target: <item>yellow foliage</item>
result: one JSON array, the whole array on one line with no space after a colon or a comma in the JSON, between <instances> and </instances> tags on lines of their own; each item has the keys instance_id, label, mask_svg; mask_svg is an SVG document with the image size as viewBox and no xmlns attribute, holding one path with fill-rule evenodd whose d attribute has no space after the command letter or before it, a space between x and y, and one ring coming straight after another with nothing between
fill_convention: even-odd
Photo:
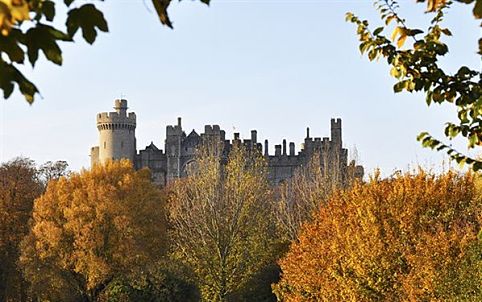
<instances>
[{"instance_id":1,"label":"yellow foliage","mask_svg":"<svg viewBox=\"0 0 482 302\"><path fill-rule=\"evenodd\" d=\"M401 48L404 44L407 38L407 31L405 28L398 26L394 29L394 30L391 37L392 41L393 41L397 40L397 44L398 48ZM398 41L397 39L398 37Z\"/></svg>"},{"instance_id":2,"label":"yellow foliage","mask_svg":"<svg viewBox=\"0 0 482 302\"><path fill-rule=\"evenodd\" d=\"M427 0L427 11L430 12L436 11L439 7L441 7L445 5L447 1L445 0Z\"/></svg>"},{"instance_id":3,"label":"yellow foliage","mask_svg":"<svg viewBox=\"0 0 482 302\"><path fill-rule=\"evenodd\" d=\"M42 186L39 180L36 168L33 161L23 158L18 158L0 165L0 301L20 301L25 292L24 289L26 285L21 273L16 264L19 256L19 244L24 236L29 232L29 221L31 214L34 199L38 197L42 192Z\"/></svg>"},{"instance_id":4,"label":"yellow foliage","mask_svg":"<svg viewBox=\"0 0 482 302\"><path fill-rule=\"evenodd\" d=\"M29 12L30 13L28 3L24 0L0 0L0 31L2 35L7 36L14 25L18 23L26 20L30 20Z\"/></svg>"},{"instance_id":5,"label":"yellow foliage","mask_svg":"<svg viewBox=\"0 0 482 302\"><path fill-rule=\"evenodd\" d=\"M129 161L123 160L95 166L90 170L74 173L69 177L50 182L45 194L35 200L31 232L22 243L22 254L20 261L29 280L33 283L34 289L41 297L52 294L45 290L45 286L58 287L71 292L59 294L62 300L66 299L62 294L79 298L79 293L92 298L115 277L134 278L141 279L161 256L166 247L166 227L164 207L164 201L159 190L151 183L149 174L144 171L135 172Z\"/></svg>"},{"instance_id":6,"label":"yellow foliage","mask_svg":"<svg viewBox=\"0 0 482 302\"><path fill-rule=\"evenodd\" d=\"M280 261L283 275L281 281L273 288L281 301L475 301L482 301L482 289L480 285L482 274L482 243L477 236L481 232L482 214L482 197L475 185L473 175L460 176L453 173L435 176L421 172L416 175L400 175L388 180L372 179L368 185L356 184L351 191L338 193L319 211L313 222L304 226L298 243L293 244L285 258Z\"/></svg>"},{"instance_id":7,"label":"yellow foliage","mask_svg":"<svg viewBox=\"0 0 482 302\"><path fill-rule=\"evenodd\" d=\"M178 181L170 188L169 215L172 226L171 237L173 241L174 256L194 270L197 284L201 291L203 301L226 301L227 297L242 289L259 271L274 261L274 222L272 218L271 194L267 179L266 164L260 154L250 154L241 146L236 146L230 152L228 162L224 165L218 151L207 151L209 145L197 158L197 167L189 177Z\"/></svg>"}]
</instances>

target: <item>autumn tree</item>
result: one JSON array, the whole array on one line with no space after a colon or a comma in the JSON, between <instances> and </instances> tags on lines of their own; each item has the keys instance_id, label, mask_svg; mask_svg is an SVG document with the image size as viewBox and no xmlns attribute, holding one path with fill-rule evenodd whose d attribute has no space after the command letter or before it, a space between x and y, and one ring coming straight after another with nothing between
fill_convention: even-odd
<instances>
[{"instance_id":1,"label":"autumn tree","mask_svg":"<svg viewBox=\"0 0 482 302\"><path fill-rule=\"evenodd\" d=\"M299 240L292 245L289 252L280 262L282 270L282 279L274 288L279 299L283 301L482 301L480 278L482 271L482 240L481 236L482 202L481 187L475 183L481 180L470 174L463 176L452 173L436 176L421 171L415 175L407 174L384 180L375 177L367 184L355 184L351 191L339 191L318 212L313 222L303 226Z\"/></svg>"},{"instance_id":2,"label":"autumn tree","mask_svg":"<svg viewBox=\"0 0 482 302\"><path fill-rule=\"evenodd\" d=\"M25 158L17 158L0 165L0 271L0 301L26 301L27 295L26 284L23 279L21 272L18 268L16 263L20 254L19 248L19 244L22 239L28 232L28 223L31 213L34 199L38 197L42 192L43 187L39 179L37 168L32 160Z\"/></svg>"},{"instance_id":3,"label":"autumn tree","mask_svg":"<svg viewBox=\"0 0 482 302\"><path fill-rule=\"evenodd\" d=\"M40 298L52 301L95 301L104 288L116 277L122 277L128 280L143 280L151 267L159 260L166 248L165 202L160 192L150 180L150 173L146 170L134 171L129 161L123 160L95 166L90 170L85 170L50 182L45 193L35 201L31 229L21 245L22 253L20 262L27 280L31 283L32 292Z\"/></svg>"},{"instance_id":4,"label":"autumn tree","mask_svg":"<svg viewBox=\"0 0 482 302\"><path fill-rule=\"evenodd\" d=\"M367 54L370 62L383 57L391 68L390 74L397 80L393 88L396 94L403 91L412 92L424 92L427 105L435 103L452 105L457 112L457 122L447 122L445 128L445 136L450 140L459 136L466 141L469 149L475 148L479 149L482 145L482 78L479 66L471 68L467 66L462 66L455 72L450 72L442 67L440 60L450 52L448 46L444 41L446 36L451 36L452 32L442 24L447 11L453 3L447 0L418 0L418 2L427 2L427 12L432 13L433 17L427 29L423 30L411 27L408 21L398 14L399 4L394 0L374 0L375 4L385 25L372 30L369 26L369 22L359 18L352 13L346 14L347 21L354 23L357 27L357 32L360 42L360 50L362 54ZM422 132L417 138L424 146L440 151L444 150L454 160L461 164L467 163L472 166L474 170L482 170L482 160L471 157L453 148L449 142L445 142L432 136L426 132ZM475 19L482 19L482 0L457 0L456 2L473 5L473 14ZM482 37L478 42L479 55L482 55ZM391 39L383 32L388 28L392 31ZM475 54L477 45L475 40L472 48Z\"/></svg>"},{"instance_id":5,"label":"autumn tree","mask_svg":"<svg viewBox=\"0 0 482 302\"><path fill-rule=\"evenodd\" d=\"M192 270L186 266L169 258L165 259L153 266L149 273L149 277L141 282L130 282L122 278L118 278L112 281L102 293L98 300L101 302L123 301L144 302L198 302L200 298L199 290L193 280Z\"/></svg>"},{"instance_id":6,"label":"autumn tree","mask_svg":"<svg viewBox=\"0 0 482 302\"><path fill-rule=\"evenodd\" d=\"M27 101L32 104L38 91L37 87L22 74L18 67L24 64L27 59L34 68L41 51L45 58L54 64L61 65L63 60L62 53L59 43L64 42L73 42L77 33L81 31L83 39L89 44L93 44L99 32L108 32L108 24L103 14L93 3L76 0L0 0L0 86L5 99L9 98L16 85ZM172 0L151 0L162 24L172 27L167 11ZM68 14L57 14L58 6L61 2L66 6L59 10L66 10ZM57 27L60 22L65 22L65 28ZM209 0L198 0L204 3L209 4Z\"/></svg>"},{"instance_id":7,"label":"autumn tree","mask_svg":"<svg viewBox=\"0 0 482 302\"><path fill-rule=\"evenodd\" d=\"M61 160L53 162L49 161L45 162L44 164L40 165L38 169L40 178L46 187L48 183L52 180L58 179L63 176L67 176L70 172L68 168L68 166L69 166L67 162L62 160Z\"/></svg>"},{"instance_id":8,"label":"autumn tree","mask_svg":"<svg viewBox=\"0 0 482 302\"><path fill-rule=\"evenodd\" d=\"M334 190L348 188L358 178L355 172L356 166L354 161L348 166L346 174L343 178L338 175L340 173L339 164L333 163L330 165L326 164L327 160L326 156L316 152L310 159L306 165L299 168L295 173L292 178L280 184L277 189L278 199L275 209L277 223L279 232L286 242L291 242L297 240L300 227L303 223L311 221L312 217L319 207L325 203ZM325 167L332 167L327 169L322 169L321 163L325 163Z\"/></svg>"},{"instance_id":9,"label":"autumn tree","mask_svg":"<svg viewBox=\"0 0 482 302\"><path fill-rule=\"evenodd\" d=\"M186 179L182 179L173 184L170 190L169 206L170 210L169 214L172 231L170 236L173 241L173 257L181 261L193 269L196 282L201 291L202 301L235 301L246 285L259 273L273 262L276 249L270 187L268 183L266 162L256 150L246 150L242 145L234 145L225 164L221 150L216 147L203 147L197 156L195 168ZM269 282L265 287L269 290Z\"/></svg>"}]
</instances>

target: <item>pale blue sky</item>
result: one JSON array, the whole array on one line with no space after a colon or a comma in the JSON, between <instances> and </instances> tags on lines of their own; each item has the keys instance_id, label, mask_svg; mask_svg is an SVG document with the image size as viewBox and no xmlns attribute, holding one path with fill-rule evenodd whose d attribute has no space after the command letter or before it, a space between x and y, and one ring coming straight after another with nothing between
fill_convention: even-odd
<instances>
[{"instance_id":1,"label":"pale blue sky","mask_svg":"<svg viewBox=\"0 0 482 302\"><path fill-rule=\"evenodd\" d=\"M441 154L422 148L415 138L420 131L428 130L438 137L443 137L443 122L456 118L452 108L438 105L427 108L422 95L410 94L393 94L389 69L385 62L371 63L359 54L354 25L344 22L344 15L348 10L380 24L371 1L313 0L270 1L266 0L213 0L210 7L191 1L174 2L170 10L175 30L161 26L148 1L128 0L109 0L100 5L109 21L110 33L101 34L94 45L90 46L80 40L74 44L64 44L64 65L60 68L41 59L34 71L28 66L22 70L39 86L42 96L30 107L19 94L1 103L0 162L20 155L29 157L40 163L49 160L67 160L73 169L90 166L89 148L97 143L95 113L112 109L114 99L123 94L129 101L130 108L137 113L138 125L136 130L138 149L143 148L152 141L163 149L166 125L175 124L177 116L182 116L185 131L202 130L204 124L219 124L232 137L233 129L248 138L250 129L257 129L259 140L269 139L271 150L285 138L296 143L298 150L305 135L306 126L310 126L312 136L329 136L330 117L343 118L343 136L345 148L356 145L362 162L369 172L379 166L384 174L419 164L430 167L439 164L445 158ZM450 53L444 62L450 71L463 64L476 68L480 65L480 58L476 53L476 42L480 35L478 24L472 17L468 7L455 4L446 21L454 35L449 41ZM426 24L429 17L423 14L424 6L411 1L402 1L402 13L410 24Z\"/></svg>"}]
</instances>

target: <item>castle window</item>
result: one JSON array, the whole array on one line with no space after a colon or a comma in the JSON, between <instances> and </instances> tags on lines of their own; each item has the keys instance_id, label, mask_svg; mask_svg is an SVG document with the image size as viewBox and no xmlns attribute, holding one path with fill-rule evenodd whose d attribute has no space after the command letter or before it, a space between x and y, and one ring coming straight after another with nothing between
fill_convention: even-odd
<instances>
[{"instance_id":1,"label":"castle window","mask_svg":"<svg viewBox=\"0 0 482 302\"><path fill-rule=\"evenodd\" d=\"M121 143L121 150L124 146L124 144L122 140Z\"/></svg>"},{"instance_id":2,"label":"castle window","mask_svg":"<svg viewBox=\"0 0 482 302\"><path fill-rule=\"evenodd\" d=\"M106 149L106 142L104 142L104 149Z\"/></svg>"}]
</instances>

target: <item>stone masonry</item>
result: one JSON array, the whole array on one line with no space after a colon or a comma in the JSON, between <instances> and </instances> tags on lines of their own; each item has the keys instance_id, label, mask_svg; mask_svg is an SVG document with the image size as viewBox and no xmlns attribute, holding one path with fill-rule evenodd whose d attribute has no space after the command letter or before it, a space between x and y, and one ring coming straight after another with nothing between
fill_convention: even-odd
<instances>
[{"instance_id":1,"label":"stone masonry","mask_svg":"<svg viewBox=\"0 0 482 302\"><path fill-rule=\"evenodd\" d=\"M252 129L250 139L241 140L238 133L234 133L234 138L230 140L226 139L225 131L217 125L205 125L203 133L199 134L193 129L188 135L183 131L180 118L178 118L177 125L167 125L166 130L166 137L164 151L160 149L152 143L144 149L137 152L135 135L136 121L136 113L127 113L127 100L115 100L115 112L97 114L97 128L99 132L99 145L91 148L91 164L104 163L108 160L128 159L133 162L136 169L147 167L151 170L154 182L164 185L175 179L186 176L190 165L195 161L196 149L201 143L207 139L218 141L224 145L224 151L228 153L233 144L239 143L244 145L248 148L255 148L262 152L267 160L269 169L269 179L272 184L277 184L292 177L296 169L308 163L311 158L318 151L320 155L320 164L322 171L327 169L339 172L334 174L344 183L348 169L353 169L355 177L363 178L363 166L356 166L353 162L348 165L348 150L342 147L342 128L341 119L331 119L331 138L310 137L310 132L308 127L301 152L295 153L295 145L292 141L287 146L287 141L283 140L282 144L275 145L275 154L270 156L269 151L268 139L264 141L264 146L257 139L257 131Z\"/></svg>"}]
</instances>

